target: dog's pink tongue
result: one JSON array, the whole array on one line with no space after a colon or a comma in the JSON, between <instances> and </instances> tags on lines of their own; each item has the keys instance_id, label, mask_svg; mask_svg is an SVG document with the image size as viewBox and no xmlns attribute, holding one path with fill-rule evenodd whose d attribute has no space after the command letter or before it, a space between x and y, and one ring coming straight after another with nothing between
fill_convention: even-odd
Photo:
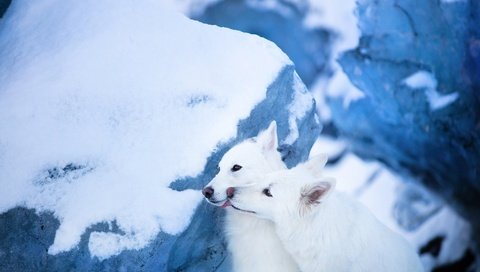
<instances>
[{"instance_id":1,"label":"dog's pink tongue","mask_svg":"<svg viewBox=\"0 0 480 272\"><path fill-rule=\"evenodd\" d=\"M231 206L231 204L229 200L228 200L220 207L225 208L229 206Z\"/></svg>"}]
</instances>

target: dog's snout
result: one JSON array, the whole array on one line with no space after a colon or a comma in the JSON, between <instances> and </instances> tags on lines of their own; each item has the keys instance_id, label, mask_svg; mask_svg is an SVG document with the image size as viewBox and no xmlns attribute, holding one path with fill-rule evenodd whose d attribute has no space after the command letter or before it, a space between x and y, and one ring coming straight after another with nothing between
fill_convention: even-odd
<instances>
[{"instance_id":1,"label":"dog's snout","mask_svg":"<svg viewBox=\"0 0 480 272\"><path fill-rule=\"evenodd\" d=\"M226 191L226 194L228 198L232 198L234 196L235 190L233 187L228 187Z\"/></svg>"},{"instance_id":2,"label":"dog's snout","mask_svg":"<svg viewBox=\"0 0 480 272\"><path fill-rule=\"evenodd\" d=\"M209 186L210 187L205 187L202 191L202 192L205 197L205 198L209 199L213 196L214 192L214 189L213 188Z\"/></svg>"}]
</instances>

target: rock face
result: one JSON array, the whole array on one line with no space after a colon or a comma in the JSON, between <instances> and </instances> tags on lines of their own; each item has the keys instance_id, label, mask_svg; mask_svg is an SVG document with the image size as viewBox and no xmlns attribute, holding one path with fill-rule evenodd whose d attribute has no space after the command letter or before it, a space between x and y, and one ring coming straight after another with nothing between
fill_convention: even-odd
<instances>
[{"instance_id":1,"label":"rock face","mask_svg":"<svg viewBox=\"0 0 480 272\"><path fill-rule=\"evenodd\" d=\"M1 18L9 6L11 2L11 0L1 0L0 3L0 18Z\"/></svg>"},{"instance_id":2,"label":"rock face","mask_svg":"<svg viewBox=\"0 0 480 272\"><path fill-rule=\"evenodd\" d=\"M479 23L480 13L478 1L365 1L358 1L358 19L362 35L358 48L342 55L340 64L354 85L364 92L366 97L351 103L347 110L339 100L331 100L332 118L342 134L350 140L353 151L365 158L379 160L398 172L417 178L422 184L442 197L464 217L472 223L478 235L480 228L480 129L480 75L479 71L480 49Z\"/></svg>"},{"instance_id":3,"label":"rock face","mask_svg":"<svg viewBox=\"0 0 480 272\"><path fill-rule=\"evenodd\" d=\"M221 227L221 210L204 204L199 190L215 175L219 159L234 144L254 136L276 119L281 150L286 164L292 166L305 159L320 130L314 102L288 58L274 44L256 36L195 22L167 9L159 1L59 1L14 1L0 23L0 172L0 271L186 271L230 270Z\"/></svg>"}]
</instances>

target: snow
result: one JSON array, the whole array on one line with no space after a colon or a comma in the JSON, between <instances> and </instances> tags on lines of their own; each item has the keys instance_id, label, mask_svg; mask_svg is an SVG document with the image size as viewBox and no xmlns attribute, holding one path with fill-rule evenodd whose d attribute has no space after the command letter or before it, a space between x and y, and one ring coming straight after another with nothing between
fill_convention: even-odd
<instances>
[{"instance_id":1,"label":"snow","mask_svg":"<svg viewBox=\"0 0 480 272\"><path fill-rule=\"evenodd\" d=\"M334 66L337 72L334 75L330 81L329 84L327 95L331 97L343 97L343 107L348 108L351 103L365 97L365 94L359 89L352 84L345 73L341 69L336 63Z\"/></svg>"},{"instance_id":2,"label":"snow","mask_svg":"<svg viewBox=\"0 0 480 272\"><path fill-rule=\"evenodd\" d=\"M429 72L425 71L419 71L406 78L403 82L409 87L413 89L425 89L425 93L431 110L434 111L445 107L457 100L459 95L457 92L451 93L445 95L438 93L437 88L438 83L434 75Z\"/></svg>"},{"instance_id":3,"label":"snow","mask_svg":"<svg viewBox=\"0 0 480 272\"><path fill-rule=\"evenodd\" d=\"M441 0L442 3L450 3L463 2L467 2L467 0Z\"/></svg>"},{"instance_id":4,"label":"snow","mask_svg":"<svg viewBox=\"0 0 480 272\"><path fill-rule=\"evenodd\" d=\"M187 16L192 15L192 16L196 16L202 13L209 6L219 2L220 0L163 0L162 2L170 8L175 10Z\"/></svg>"},{"instance_id":5,"label":"snow","mask_svg":"<svg viewBox=\"0 0 480 272\"><path fill-rule=\"evenodd\" d=\"M322 135L320 135L312 147L310 151L310 157L321 154L325 154L327 155L329 159L331 159L340 155L346 148L346 143L340 139L336 139Z\"/></svg>"},{"instance_id":6,"label":"snow","mask_svg":"<svg viewBox=\"0 0 480 272\"><path fill-rule=\"evenodd\" d=\"M369 184L376 177L376 173L381 169L380 165L376 162L365 162L356 156L350 153L347 153L338 164L327 168L324 171L325 176L335 177L337 181L336 189L354 196L357 197L362 194L365 189Z\"/></svg>"},{"instance_id":7,"label":"snow","mask_svg":"<svg viewBox=\"0 0 480 272\"><path fill-rule=\"evenodd\" d=\"M249 6L265 10L274 10L276 11L280 14L285 17L292 17L292 12L288 7L287 9L281 1L273 0L264 0L260 1L252 0L246 0L246 2Z\"/></svg>"},{"instance_id":8,"label":"snow","mask_svg":"<svg viewBox=\"0 0 480 272\"><path fill-rule=\"evenodd\" d=\"M334 0L325 0L323 1L309 0L310 7L309 12L305 18L304 23L307 27L313 28L318 27L324 27L332 30L340 35L340 40L336 45L337 49L339 52L355 48L358 44L358 40L360 33L356 25L357 20L355 16L355 0L343 0L339 2Z\"/></svg>"},{"instance_id":9,"label":"snow","mask_svg":"<svg viewBox=\"0 0 480 272\"><path fill-rule=\"evenodd\" d=\"M289 112L289 130L290 132L282 143L289 145L293 144L298 138L299 134L298 130L297 121L302 119L312 106L312 100L311 96L307 95L308 91L297 73L295 71L293 78L293 87L295 91L294 96L291 103L288 108Z\"/></svg>"},{"instance_id":10,"label":"snow","mask_svg":"<svg viewBox=\"0 0 480 272\"><path fill-rule=\"evenodd\" d=\"M121 232L92 232L88 242L91 255L104 259L128 249L141 249L161 231L174 235L185 229L202 197L197 190L175 191L167 187L176 179L201 173L208 157L220 142L226 142L235 135L237 121L247 117L254 106L265 98L267 88L284 66L292 63L275 45L259 37L192 21L155 1L50 1L14 1L5 15L0 28L0 146L0 213L17 206L33 208L38 212L50 211L60 220L60 226L48 253L55 254L70 250L78 244L81 236L89 226L101 222L116 222Z\"/></svg>"},{"instance_id":11,"label":"snow","mask_svg":"<svg viewBox=\"0 0 480 272\"><path fill-rule=\"evenodd\" d=\"M427 89L426 94L428 100L430 105L431 110L437 110L445 107L454 102L458 99L459 95L457 92L452 93L445 95L440 94L436 91L433 89Z\"/></svg>"},{"instance_id":12,"label":"snow","mask_svg":"<svg viewBox=\"0 0 480 272\"><path fill-rule=\"evenodd\" d=\"M369 189L358 199L371 210L378 219L394 231L404 236L414 247L418 249L434 237L441 235L445 237L440 254L436 260L427 256L422 256L422 261L426 271L430 271L436 266L446 264L459 259L468 247L471 234L470 225L449 207L445 205L415 231L409 232L401 228L393 217L393 207L398 198L398 192L402 186L406 186L402 178L383 168L382 170Z\"/></svg>"},{"instance_id":13,"label":"snow","mask_svg":"<svg viewBox=\"0 0 480 272\"><path fill-rule=\"evenodd\" d=\"M329 98L342 98L344 108L348 108L351 103L365 97L364 93L352 84L336 60L343 52L357 47L360 34L357 24L357 20L355 16L355 0L342 0L340 5L339 1L331 0L320 1L310 0L310 8L304 22L305 26L310 28L323 27L331 30L338 35L337 40L333 48L332 57L330 65L333 70L333 77L326 79L320 78L312 89L316 99L321 118L325 121L330 120L331 113L329 111L326 102Z\"/></svg>"},{"instance_id":14,"label":"snow","mask_svg":"<svg viewBox=\"0 0 480 272\"><path fill-rule=\"evenodd\" d=\"M409 87L415 89L422 88L435 89L437 86L437 81L435 77L429 72L425 71L418 71L405 79L404 78L404 83Z\"/></svg>"}]
</instances>

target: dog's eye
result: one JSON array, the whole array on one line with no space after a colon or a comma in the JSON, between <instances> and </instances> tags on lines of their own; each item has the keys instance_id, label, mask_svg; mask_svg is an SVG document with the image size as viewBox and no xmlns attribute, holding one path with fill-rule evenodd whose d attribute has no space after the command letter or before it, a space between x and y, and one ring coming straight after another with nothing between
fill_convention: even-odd
<instances>
[{"instance_id":1,"label":"dog's eye","mask_svg":"<svg viewBox=\"0 0 480 272\"><path fill-rule=\"evenodd\" d=\"M268 197L273 197L271 193L269 188L265 188L262 192L264 192L262 193Z\"/></svg>"},{"instance_id":2,"label":"dog's eye","mask_svg":"<svg viewBox=\"0 0 480 272\"><path fill-rule=\"evenodd\" d=\"M240 170L241 168L242 170L242 166L241 166L237 164L235 164L231 169L232 172L235 172Z\"/></svg>"}]
</instances>

